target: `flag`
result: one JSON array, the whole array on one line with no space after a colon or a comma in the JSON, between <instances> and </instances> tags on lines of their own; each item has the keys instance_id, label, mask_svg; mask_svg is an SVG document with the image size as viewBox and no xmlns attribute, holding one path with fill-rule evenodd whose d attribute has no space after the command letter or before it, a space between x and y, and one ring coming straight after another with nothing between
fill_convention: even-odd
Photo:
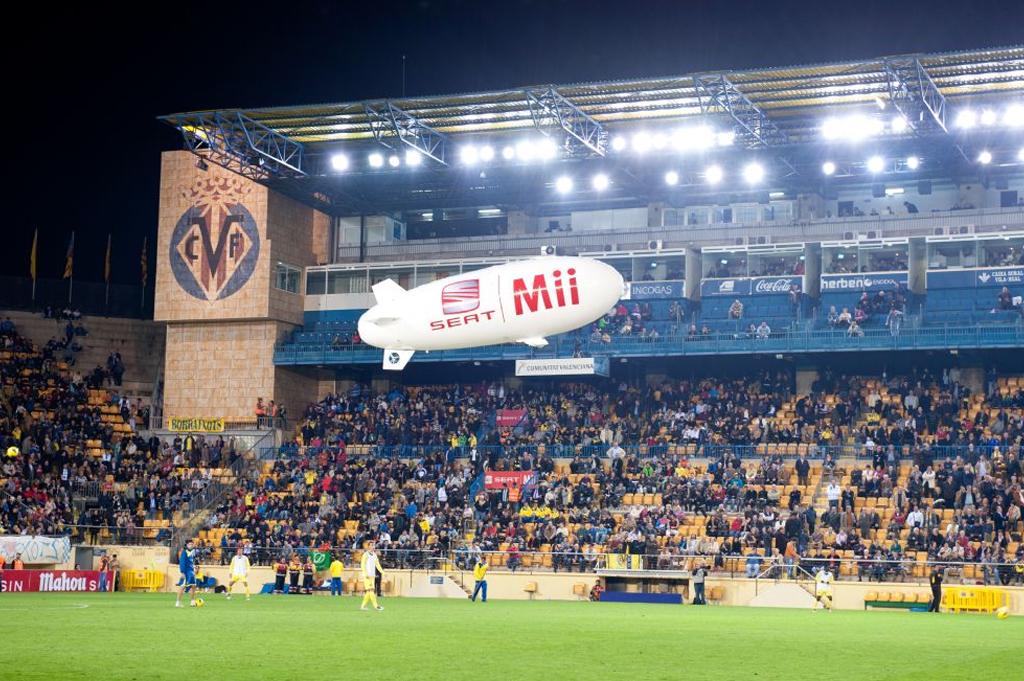
<instances>
[{"instance_id":1,"label":"flag","mask_svg":"<svg viewBox=\"0 0 1024 681\"><path fill-rule=\"evenodd\" d=\"M72 232L67 251L66 258L66 264L63 276L63 278L67 279L72 277L73 270L74 250L74 232Z\"/></svg>"},{"instance_id":2,"label":"flag","mask_svg":"<svg viewBox=\"0 0 1024 681\"><path fill-rule=\"evenodd\" d=\"M331 561L331 552L328 550L311 550L309 555L317 571L325 570L329 568Z\"/></svg>"},{"instance_id":3,"label":"flag","mask_svg":"<svg viewBox=\"0 0 1024 681\"><path fill-rule=\"evenodd\" d=\"M110 283L111 263L111 251L112 235L108 234L108 243L106 252L105 263L105 281L108 285Z\"/></svg>"},{"instance_id":4,"label":"flag","mask_svg":"<svg viewBox=\"0 0 1024 681\"><path fill-rule=\"evenodd\" d=\"M145 236L144 238L141 255L141 281L144 288L147 283L148 275L147 252L147 240Z\"/></svg>"},{"instance_id":5,"label":"flag","mask_svg":"<svg viewBox=\"0 0 1024 681\"><path fill-rule=\"evenodd\" d=\"M38 229L36 229L33 241L30 258L30 271L31 277L34 281L37 276L37 271L36 267L37 257L38 233Z\"/></svg>"}]
</instances>

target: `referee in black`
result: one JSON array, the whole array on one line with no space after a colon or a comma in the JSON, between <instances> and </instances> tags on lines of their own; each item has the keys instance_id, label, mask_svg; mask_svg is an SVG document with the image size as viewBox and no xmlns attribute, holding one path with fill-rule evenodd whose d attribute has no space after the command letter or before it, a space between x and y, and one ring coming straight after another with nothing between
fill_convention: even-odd
<instances>
[{"instance_id":1,"label":"referee in black","mask_svg":"<svg viewBox=\"0 0 1024 681\"><path fill-rule=\"evenodd\" d=\"M942 583L943 577L942 570L937 566L932 570L929 580L932 593L932 597L930 606L928 612L937 612L938 614L942 596Z\"/></svg>"}]
</instances>

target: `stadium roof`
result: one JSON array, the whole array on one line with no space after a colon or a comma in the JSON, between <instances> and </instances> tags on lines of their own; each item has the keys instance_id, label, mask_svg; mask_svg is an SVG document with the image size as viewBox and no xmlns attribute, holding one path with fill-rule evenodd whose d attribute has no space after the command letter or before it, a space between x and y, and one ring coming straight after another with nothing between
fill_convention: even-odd
<instances>
[{"instance_id":1,"label":"stadium roof","mask_svg":"<svg viewBox=\"0 0 1024 681\"><path fill-rule=\"evenodd\" d=\"M188 148L224 166L298 196L334 206L335 212L372 206L393 209L425 197L407 192L422 184L387 180L386 176L404 174L405 167L347 168L343 179L330 167L332 155L376 148L383 153L411 153L439 170L458 165L454 144L482 138L502 144L530 130L555 140L563 161L609 157L611 135L662 126L714 123L716 130L733 130L736 148L772 150L775 161L787 168L786 175L798 175L799 148L820 142L823 119L858 112L877 118L901 115L910 123L891 140L934 138L943 148L943 155L966 157L947 117L947 102L1002 105L1024 101L1024 45L957 52L883 57L859 61L580 84L531 86L497 91L287 107L218 110L176 114L160 117L183 133ZM356 176L369 174L373 182L360 181ZM389 194L375 197L377 188Z\"/></svg>"}]
</instances>

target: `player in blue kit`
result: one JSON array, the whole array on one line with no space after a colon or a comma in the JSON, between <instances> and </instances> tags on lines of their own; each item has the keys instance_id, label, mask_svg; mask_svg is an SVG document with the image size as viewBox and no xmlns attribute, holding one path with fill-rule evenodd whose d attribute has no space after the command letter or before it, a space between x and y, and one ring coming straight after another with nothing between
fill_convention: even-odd
<instances>
[{"instance_id":1,"label":"player in blue kit","mask_svg":"<svg viewBox=\"0 0 1024 681\"><path fill-rule=\"evenodd\" d=\"M190 539L186 543L185 547L180 551L179 564L179 568L181 575L178 585L176 607L183 607L181 602L182 594L186 591L190 591L191 602L191 606L196 606L195 593L196 578L195 573L195 561L196 551L194 541Z\"/></svg>"}]
</instances>

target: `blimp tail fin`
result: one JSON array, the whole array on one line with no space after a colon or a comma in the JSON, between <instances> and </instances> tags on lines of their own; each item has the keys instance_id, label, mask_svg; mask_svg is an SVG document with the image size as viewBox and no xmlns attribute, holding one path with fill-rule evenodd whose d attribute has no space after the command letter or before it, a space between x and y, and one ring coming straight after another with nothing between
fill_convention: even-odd
<instances>
[{"instance_id":1,"label":"blimp tail fin","mask_svg":"<svg viewBox=\"0 0 1024 681\"><path fill-rule=\"evenodd\" d=\"M378 304L388 303L399 299L408 292L394 281L389 278L372 286L373 293Z\"/></svg>"},{"instance_id":2,"label":"blimp tail fin","mask_svg":"<svg viewBox=\"0 0 1024 681\"><path fill-rule=\"evenodd\" d=\"M414 354L415 350L405 350L388 348L384 350L382 367L384 370L397 371L403 370Z\"/></svg>"}]
</instances>

